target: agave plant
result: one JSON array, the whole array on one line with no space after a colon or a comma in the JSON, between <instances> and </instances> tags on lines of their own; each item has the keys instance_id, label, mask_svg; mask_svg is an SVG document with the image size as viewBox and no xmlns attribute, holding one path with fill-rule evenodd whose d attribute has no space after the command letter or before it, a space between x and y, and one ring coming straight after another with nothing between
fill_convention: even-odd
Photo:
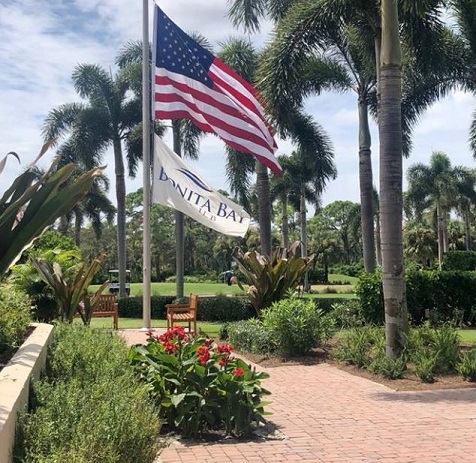
<instances>
[{"instance_id":1,"label":"agave plant","mask_svg":"<svg viewBox=\"0 0 476 463\"><path fill-rule=\"evenodd\" d=\"M76 167L73 163L56 170L57 159L47 172L39 178L32 165L13 181L12 185L8 188L0 199L0 278L4 276L10 267L44 230L58 218L66 214L84 197L91 187L96 176L102 174L103 168L93 169L82 174L73 180L67 182ZM48 150L50 144L45 144L35 162ZM0 162L0 174L4 169L7 155ZM10 154L18 158L16 154L12 152Z\"/></svg>"},{"instance_id":2,"label":"agave plant","mask_svg":"<svg viewBox=\"0 0 476 463\"><path fill-rule=\"evenodd\" d=\"M240 271L249 287L247 294L259 318L263 309L269 307L274 302L281 300L290 292L294 291L303 280L304 274L314 260L314 256L303 258L300 254L301 247L300 242L296 242L287 250L280 248L276 249L271 253L271 257L259 254L255 251L244 252L238 249L233 257ZM239 280L238 284L243 291L244 289Z\"/></svg>"},{"instance_id":3,"label":"agave plant","mask_svg":"<svg viewBox=\"0 0 476 463\"><path fill-rule=\"evenodd\" d=\"M94 276L99 270L106 256L106 253L100 253L89 266L84 263L70 280L63 277L63 270L58 262L52 263L45 259L39 259L32 257L31 262L33 266L38 272L43 281L49 285L52 289L59 306L62 321L66 321L71 322L78 311L81 303L86 299L85 310L81 315L84 323L87 324L90 319L90 315L101 293L107 286L109 282L104 282L93 296L89 298L85 298L87 294L87 289L91 283Z\"/></svg>"}]
</instances>

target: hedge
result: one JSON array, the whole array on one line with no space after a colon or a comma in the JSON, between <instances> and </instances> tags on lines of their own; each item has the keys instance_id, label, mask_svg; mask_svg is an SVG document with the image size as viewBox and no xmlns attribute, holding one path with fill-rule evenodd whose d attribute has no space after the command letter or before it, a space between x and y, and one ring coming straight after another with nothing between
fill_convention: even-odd
<instances>
[{"instance_id":1,"label":"hedge","mask_svg":"<svg viewBox=\"0 0 476 463\"><path fill-rule=\"evenodd\" d=\"M133 372L128 360L128 348L120 337L111 335L103 330L96 330L76 324L65 325L59 324L55 327L54 340L49 351L46 376L41 380L33 383L32 409L21 417L16 442L14 461L26 463L57 463L62 462L93 463L97 462L110 463L151 463L156 460L159 443L160 422L158 409L150 400L147 387L142 384Z\"/></svg>"},{"instance_id":2,"label":"hedge","mask_svg":"<svg viewBox=\"0 0 476 463\"><path fill-rule=\"evenodd\" d=\"M432 321L452 321L460 323L474 324L476 320L476 272L462 271L412 271L405 274L408 312L413 323L418 324L425 320L428 309ZM363 316L366 322L380 324L384 322L384 304L381 273L363 274L360 278L356 290L357 295L361 301Z\"/></svg>"},{"instance_id":3,"label":"hedge","mask_svg":"<svg viewBox=\"0 0 476 463\"><path fill-rule=\"evenodd\" d=\"M208 321L217 321L222 322L242 320L254 317L256 313L249 301L247 297L212 296L214 297L200 297L197 315L197 320ZM128 297L119 300L119 316L129 318L141 318L143 314L142 297ZM166 319L166 314L165 305L172 303L175 298L174 296L153 296L151 299L151 319Z\"/></svg>"},{"instance_id":4,"label":"hedge","mask_svg":"<svg viewBox=\"0 0 476 463\"><path fill-rule=\"evenodd\" d=\"M476 251L448 251L444 256L442 264L442 270L449 271L476 271Z\"/></svg>"}]
</instances>

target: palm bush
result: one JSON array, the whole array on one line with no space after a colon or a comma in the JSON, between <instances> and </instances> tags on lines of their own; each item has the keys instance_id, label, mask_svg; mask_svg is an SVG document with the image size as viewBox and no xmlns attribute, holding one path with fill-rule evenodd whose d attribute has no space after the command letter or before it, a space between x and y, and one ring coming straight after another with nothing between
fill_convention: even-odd
<instances>
[{"instance_id":1,"label":"palm bush","mask_svg":"<svg viewBox=\"0 0 476 463\"><path fill-rule=\"evenodd\" d=\"M295 242L289 250L275 249L270 257L258 254L255 250L244 253L239 249L235 255L234 259L245 281L249 286L247 294L258 316L261 316L261 311L266 308L271 306L271 304L284 298L286 294L295 290L298 285L302 283L304 275L312 263L314 258L309 256L305 258L300 256L300 242ZM239 280L239 287L244 291L244 288Z\"/></svg>"}]
</instances>

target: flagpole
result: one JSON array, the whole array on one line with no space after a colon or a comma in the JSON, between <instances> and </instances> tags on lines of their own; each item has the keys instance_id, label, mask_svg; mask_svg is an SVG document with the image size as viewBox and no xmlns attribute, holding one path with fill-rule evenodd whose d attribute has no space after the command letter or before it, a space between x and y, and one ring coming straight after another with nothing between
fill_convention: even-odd
<instances>
[{"instance_id":1,"label":"flagpole","mask_svg":"<svg viewBox=\"0 0 476 463\"><path fill-rule=\"evenodd\" d=\"M143 29L142 70L142 91L143 89L142 104L143 140L143 329L150 329L151 325L151 268L150 245L151 241L150 230L150 215L151 195L150 188L151 182L150 177L151 117L150 104L151 106L150 91L151 83L150 78L149 27L149 9L148 0L143 0Z\"/></svg>"}]
</instances>

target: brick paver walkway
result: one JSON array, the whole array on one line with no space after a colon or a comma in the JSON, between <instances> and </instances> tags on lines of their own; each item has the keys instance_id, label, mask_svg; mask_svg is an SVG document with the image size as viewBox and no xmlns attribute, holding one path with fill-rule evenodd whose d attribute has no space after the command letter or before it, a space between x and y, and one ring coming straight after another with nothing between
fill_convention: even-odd
<instances>
[{"instance_id":1,"label":"brick paver walkway","mask_svg":"<svg viewBox=\"0 0 476 463\"><path fill-rule=\"evenodd\" d=\"M273 413L268 418L285 437L281 440L271 440L240 442L232 439L218 442L178 441L163 450L160 456L160 463L257 463L294 462L352 463L363 462L394 463L476 463L476 389L445 390L418 392L397 392L381 385L347 373L327 364L310 366L292 365L266 369L271 377L263 383L272 393L268 410ZM143 333L135 334L124 334L129 343L138 342L145 337Z\"/></svg>"}]
</instances>

